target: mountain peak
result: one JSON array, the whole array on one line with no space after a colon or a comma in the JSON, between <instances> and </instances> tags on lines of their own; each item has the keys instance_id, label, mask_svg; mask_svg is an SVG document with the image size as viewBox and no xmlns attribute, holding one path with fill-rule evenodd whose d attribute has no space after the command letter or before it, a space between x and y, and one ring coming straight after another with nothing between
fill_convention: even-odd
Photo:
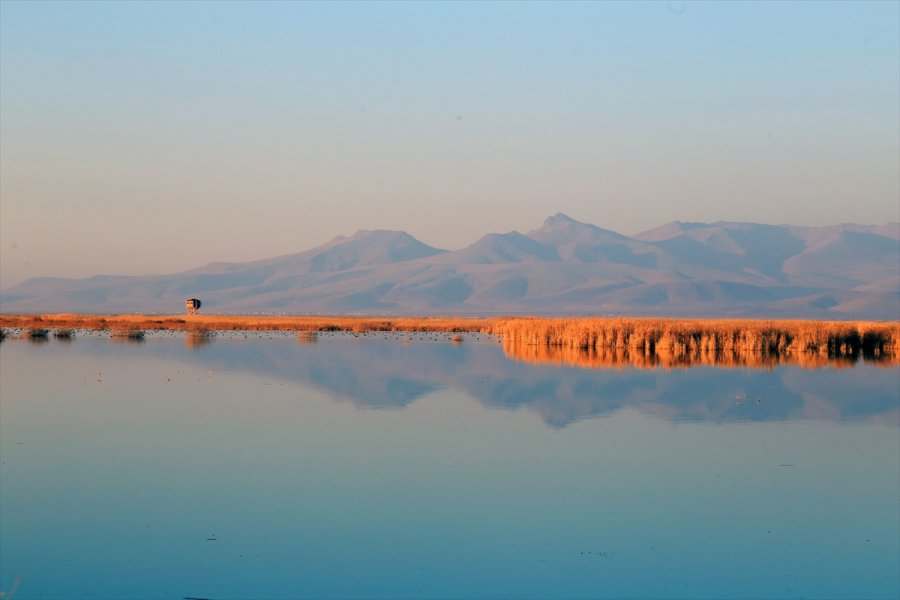
<instances>
[{"instance_id":1,"label":"mountain peak","mask_svg":"<svg viewBox=\"0 0 900 600\"><path fill-rule=\"evenodd\" d=\"M443 253L446 251L426 245L411 235L403 231L379 229L377 230L360 230L350 236L339 235L323 245L295 255L291 255L290 260L298 265L307 265L311 272L327 272L340 271L358 267L380 265L407 261ZM266 261L270 263L280 261L280 258Z\"/></svg>"},{"instance_id":2,"label":"mountain peak","mask_svg":"<svg viewBox=\"0 0 900 600\"><path fill-rule=\"evenodd\" d=\"M555 245L569 241L574 241L576 237L583 241L589 239L593 240L599 236L607 239L622 240L626 238L620 234L588 223L576 220L562 213L557 213L546 219L541 227L528 233L529 237L546 244Z\"/></svg>"},{"instance_id":3,"label":"mountain peak","mask_svg":"<svg viewBox=\"0 0 900 600\"><path fill-rule=\"evenodd\" d=\"M411 235L403 231L382 229L371 230L367 229L361 229L356 231L353 235L348 238L342 236L338 236L339 238L349 240L354 240L372 237L380 239L403 238L412 237Z\"/></svg>"},{"instance_id":4,"label":"mountain peak","mask_svg":"<svg viewBox=\"0 0 900 600\"><path fill-rule=\"evenodd\" d=\"M447 258L451 260L458 260L463 264L494 264L528 262L555 262L560 260L554 250L516 231L512 231L504 234L491 233L487 234L471 245L460 250L447 254Z\"/></svg>"},{"instance_id":5,"label":"mountain peak","mask_svg":"<svg viewBox=\"0 0 900 600\"><path fill-rule=\"evenodd\" d=\"M578 221L561 212L557 212L557 213L546 218L542 226L551 226L561 224L578 223Z\"/></svg>"},{"instance_id":6,"label":"mountain peak","mask_svg":"<svg viewBox=\"0 0 900 600\"><path fill-rule=\"evenodd\" d=\"M691 230L706 228L711 226L705 223L693 222L672 221L663 225L640 233L632 237L641 241L652 242L661 241L675 237Z\"/></svg>"}]
</instances>

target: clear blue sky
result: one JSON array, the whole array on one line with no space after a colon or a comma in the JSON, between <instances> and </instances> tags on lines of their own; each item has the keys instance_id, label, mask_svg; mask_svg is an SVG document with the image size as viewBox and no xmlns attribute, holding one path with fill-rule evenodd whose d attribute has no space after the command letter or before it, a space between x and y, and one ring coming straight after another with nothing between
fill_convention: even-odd
<instances>
[{"instance_id":1,"label":"clear blue sky","mask_svg":"<svg viewBox=\"0 0 900 600\"><path fill-rule=\"evenodd\" d=\"M302 250L358 229L400 228L433 245L458 249L488 232L527 231L556 211L630 235L672 220L729 220L816 225L844 222L879 223L900 219L900 10L898 2L376 3L1 2L0 23L0 284L8 286L31 276L164 273L192 268L213 260L244 261Z\"/></svg>"}]
</instances>

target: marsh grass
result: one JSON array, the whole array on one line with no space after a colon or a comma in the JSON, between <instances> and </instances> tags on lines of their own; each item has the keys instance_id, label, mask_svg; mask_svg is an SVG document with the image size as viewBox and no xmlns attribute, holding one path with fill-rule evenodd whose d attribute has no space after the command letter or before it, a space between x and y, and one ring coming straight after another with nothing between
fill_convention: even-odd
<instances>
[{"instance_id":1,"label":"marsh grass","mask_svg":"<svg viewBox=\"0 0 900 600\"><path fill-rule=\"evenodd\" d=\"M517 318L496 321L490 332L502 337L505 342L517 345L601 351L625 349L632 358L640 355L653 356L691 357L719 355L750 355L777 356L811 354L827 357L838 357L879 359L896 358L900 349L900 322L834 322L791 320L686 320L664 319L556 319Z\"/></svg>"}]
</instances>

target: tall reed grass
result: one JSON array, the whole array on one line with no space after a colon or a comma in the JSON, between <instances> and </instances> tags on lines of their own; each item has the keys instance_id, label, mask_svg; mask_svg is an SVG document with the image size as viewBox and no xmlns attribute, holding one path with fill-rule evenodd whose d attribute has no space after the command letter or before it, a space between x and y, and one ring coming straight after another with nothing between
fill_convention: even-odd
<instances>
[{"instance_id":1,"label":"tall reed grass","mask_svg":"<svg viewBox=\"0 0 900 600\"><path fill-rule=\"evenodd\" d=\"M571 319L512 318L494 321L490 332L503 337L504 341L522 346L559 347L587 350L625 349L631 357L640 354L653 355L690 356L722 354L746 354L781 355L810 353L828 357L844 356L873 358L895 356L900 352L900 322L836 322L793 320L745 320L611 319L578 318Z\"/></svg>"}]
</instances>

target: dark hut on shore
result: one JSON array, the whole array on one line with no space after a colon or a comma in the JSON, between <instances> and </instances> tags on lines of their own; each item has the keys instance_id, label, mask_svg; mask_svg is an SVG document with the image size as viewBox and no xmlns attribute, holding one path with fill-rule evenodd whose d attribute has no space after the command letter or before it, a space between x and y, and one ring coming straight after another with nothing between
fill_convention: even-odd
<instances>
[{"instance_id":1,"label":"dark hut on shore","mask_svg":"<svg viewBox=\"0 0 900 600\"><path fill-rule=\"evenodd\" d=\"M194 298L190 298L185 301L185 305L189 315L193 315L200 309L201 305L201 300Z\"/></svg>"}]
</instances>

